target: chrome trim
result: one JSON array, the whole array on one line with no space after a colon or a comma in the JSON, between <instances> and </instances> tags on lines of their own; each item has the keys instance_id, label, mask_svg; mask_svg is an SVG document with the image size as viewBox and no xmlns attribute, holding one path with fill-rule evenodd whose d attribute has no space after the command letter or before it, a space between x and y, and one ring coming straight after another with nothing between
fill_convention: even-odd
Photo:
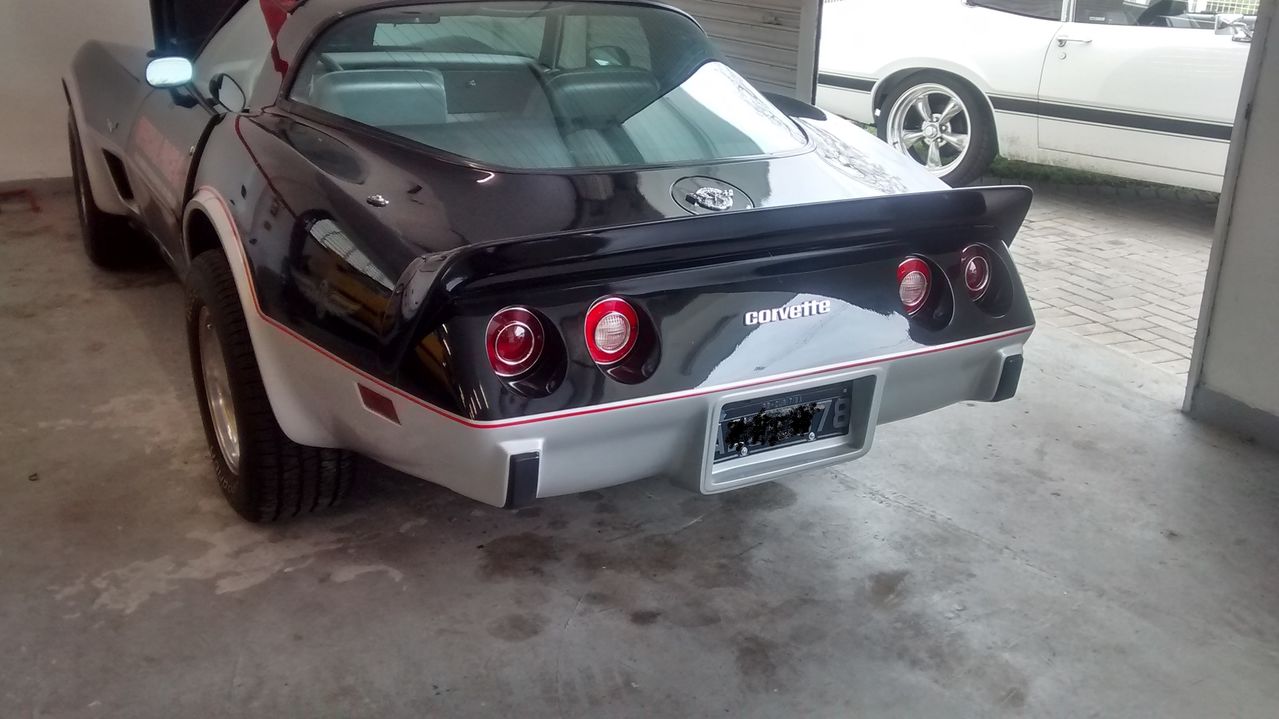
<instances>
[{"instance_id":1,"label":"chrome trim","mask_svg":"<svg viewBox=\"0 0 1279 719\"><path fill-rule=\"evenodd\" d=\"M504 365L511 367L517 367L529 359L534 353L537 347L536 336L532 328L527 323L516 320L503 325L494 336L494 356ZM497 342L503 332L513 326L523 328L534 339L525 355L517 360L512 361L502 357L500 352L497 347Z\"/></svg>"},{"instance_id":2,"label":"chrome trim","mask_svg":"<svg viewBox=\"0 0 1279 719\"><path fill-rule=\"evenodd\" d=\"M967 156L972 130L972 115L959 95L942 84L926 83L911 88L901 95L889 110L887 122L887 143L920 164L934 176L944 177L957 168ZM925 149L923 158L915 154L922 142ZM942 152L948 148L953 155L944 160ZM942 102L936 102L934 98L940 98Z\"/></svg>"},{"instance_id":3,"label":"chrome trim","mask_svg":"<svg viewBox=\"0 0 1279 719\"><path fill-rule=\"evenodd\" d=\"M237 419L224 354L207 306L201 306L198 318L198 342L206 404L219 451L228 468L235 474L239 473L241 450Z\"/></svg>"}]
</instances>

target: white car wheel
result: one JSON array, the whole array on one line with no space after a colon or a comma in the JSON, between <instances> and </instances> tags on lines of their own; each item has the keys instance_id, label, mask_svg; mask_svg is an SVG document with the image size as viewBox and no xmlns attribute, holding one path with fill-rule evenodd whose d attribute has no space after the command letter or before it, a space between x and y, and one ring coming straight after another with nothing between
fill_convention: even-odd
<instances>
[{"instance_id":1,"label":"white car wheel","mask_svg":"<svg viewBox=\"0 0 1279 719\"><path fill-rule=\"evenodd\" d=\"M893 147L918 163L931 174L955 187L979 178L994 157L995 143L993 124L980 96L965 86L941 81L932 77L935 73L921 73L908 78L888 93L881 110L878 124L882 138Z\"/></svg>"}]
</instances>

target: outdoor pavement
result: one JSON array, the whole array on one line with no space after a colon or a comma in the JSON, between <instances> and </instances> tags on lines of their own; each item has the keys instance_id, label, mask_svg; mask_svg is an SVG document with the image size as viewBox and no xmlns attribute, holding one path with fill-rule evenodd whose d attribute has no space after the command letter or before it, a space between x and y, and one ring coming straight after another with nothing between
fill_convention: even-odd
<instances>
[{"instance_id":1,"label":"outdoor pavement","mask_svg":"<svg viewBox=\"0 0 1279 719\"><path fill-rule=\"evenodd\" d=\"M1188 371L1212 238L1217 205L1215 195L1171 188L1088 186L1030 183L1036 192L1033 208L1013 247L1014 257L1027 289L1039 323L1059 327L1183 377ZM1017 179L995 179L990 183L1019 183Z\"/></svg>"}]
</instances>

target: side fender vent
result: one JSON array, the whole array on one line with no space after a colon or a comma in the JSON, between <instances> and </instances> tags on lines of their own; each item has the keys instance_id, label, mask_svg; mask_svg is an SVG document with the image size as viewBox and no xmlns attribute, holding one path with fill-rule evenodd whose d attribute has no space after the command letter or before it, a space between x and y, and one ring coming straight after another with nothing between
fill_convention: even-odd
<instances>
[{"instance_id":1,"label":"side fender vent","mask_svg":"<svg viewBox=\"0 0 1279 719\"><path fill-rule=\"evenodd\" d=\"M134 199L133 190L123 163L119 157L108 151L103 151L105 161L109 172L118 194L124 200L131 203Z\"/></svg>"}]
</instances>

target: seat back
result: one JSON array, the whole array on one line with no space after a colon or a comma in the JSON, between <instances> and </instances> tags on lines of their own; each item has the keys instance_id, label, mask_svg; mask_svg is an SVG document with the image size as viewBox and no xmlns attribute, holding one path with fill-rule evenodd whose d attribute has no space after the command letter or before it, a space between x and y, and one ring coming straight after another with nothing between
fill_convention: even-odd
<instances>
[{"instance_id":1,"label":"seat back","mask_svg":"<svg viewBox=\"0 0 1279 719\"><path fill-rule=\"evenodd\" d=\"M328 73L317 78L311 94L311 102L320 109L372 126L385 129L446 123L448 117L446 92L442 74L437 70L409 68L405 69L374 69L344 70Z\"/></svg>"},{"instance_id":2,"label":"seat back","mask_svg":"<svg viewBox=\"0 0 1279 719\"><path fill-rule=\"evenodd\" d=\"M548 94L560 118L579 128L605 128L619 124L655 100L659 87L651 72L638 68L590 68L564 71L546 78Z\"/></svg>"}]
</instances>

